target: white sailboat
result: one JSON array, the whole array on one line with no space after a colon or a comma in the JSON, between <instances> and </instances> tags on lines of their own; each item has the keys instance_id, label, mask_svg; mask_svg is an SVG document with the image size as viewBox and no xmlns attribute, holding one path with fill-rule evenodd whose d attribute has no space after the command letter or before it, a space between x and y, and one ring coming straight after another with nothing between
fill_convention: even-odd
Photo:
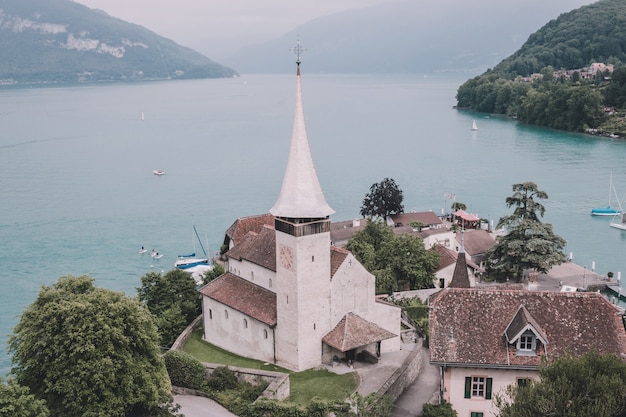
<instances>
[{"instance_id":1,"label":"white sailboat","mask_svg":"<svg viewBox=\"0 0 626 417\"><path fill-rule=\"evenodd\" d=\"M475 120L473 120L472 125L472 126L471 130L473 131L477 131L478 129L477 124Z\"/></svg>"},{"instance_id":2,"label":"white sailboat","mask_svg":"<svg viewBox=\"0 0 626 417\"><path fill-rule=\"evenodd\" d=\"M179 255L177 259L174 264L175 268L182 269L186 270L187 269L203 265L204 266L210 266L210 261L207 252L204 247L198 235L195 225L193 225L193 232L192 240L194 248L194 252L190 254L186 255ZM203 258L197 258L195 251L195 238L197 238L199 244L205 257Z\"/></svg>"},{"instance_id":3,"label":"white sailboat","mask_svg":"<svg viewBox=\"0 0 626 417\"><path fill-rule=\"evenodd\" d=\"M614 216L618 215L622 213L621 207L617 208L615 207L611 207L612 196L614 195L619 205L619 201L612 179L612 175L611 173L610 178L608 206L606 207L599 207L591 209L591 215L596 216Z\"/></svg>"},{"instance_id":4,"label":"white sailboat","mask_svg":"<svg viewBox=\"0 0 626 417\"><path fill-rule=\"evenodd\" d=\"M618 198L617 202L619 207L619 212L616 214L614 219L611 221L610 226L617 229L626 230L626 213L623 212L620 200ZM621 221L619 222L615 221L614 222L615 218L617 218L621 219Z\"/></svg>"}]
</instances>

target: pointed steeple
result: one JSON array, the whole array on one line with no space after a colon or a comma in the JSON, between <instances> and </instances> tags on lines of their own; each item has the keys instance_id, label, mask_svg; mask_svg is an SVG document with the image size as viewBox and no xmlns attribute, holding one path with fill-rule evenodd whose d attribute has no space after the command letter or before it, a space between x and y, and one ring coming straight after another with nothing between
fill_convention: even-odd
<instances>
[{"instance_id":1,"label":"pointed steeple","mask_svg":"<svg viewBox=\"0 0 626 417\"><path fill-rule=\"evenodd\" d=\"M464 229L462 232L461 247L459 252L457 255L457 259L452 279L449 285L450 288L471 288L469 277L464 247Z\"/></svg>"},{"instance_id":2,"label":"pointed steeple","mask_svg":"<svg viewBox=\"0 0 626 417\"><path fill-rule=\"evenodd\" d=\"M300 58L303 51L298 40L297 46L293 50L297 55L297 73L295 113L289 157L279 197L274 205L270 210L271 214L277 217L294 218L326 218L335 212L326 201L318 179L310 151L305 125L302 101L300 69Z\"/></svg>"}]
</instances>

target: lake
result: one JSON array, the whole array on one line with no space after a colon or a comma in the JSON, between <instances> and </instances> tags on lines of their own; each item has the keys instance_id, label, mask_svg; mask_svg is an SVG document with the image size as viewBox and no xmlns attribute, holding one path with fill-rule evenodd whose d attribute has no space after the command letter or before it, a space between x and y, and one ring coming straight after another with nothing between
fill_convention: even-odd
<instances>
[{"instance_id":1,"label":"lake","mask_svg":"<svg viewBox=\"0 0 626 417\"><path fill-rule=\"evenodd\" d=\"M295 98L295 75L252 75L228 79L0 90L0 275L0 335L0 375L6 374L11 366L5 343L24 308L34 301L41 286L52 284L59 276L88 274L96 278L96 285L133 295L143 273L171 269L177 254L194 250L193 225L214 254L219 249L226 229L238 218L267 212L278 196L289 150ZM459 77L390 75L308 75L304 63L302 85L308 136L320 182L337 221L358 217L362 200L373 183L392 177L404 192L405 211L433 210L438 213L452 201L444 195L454 194L456 201L465 203L468 211L496 222L512 211L504 205L514 183L532 181L549 194L544 221L553 224L555 232L565 238L576 262L602 273L626 271L626 233L609 227L610 219L590 217L590 208L607 204L610 174L618 192L626 193L626 141L549 130L498 117L453 110L456 90L465 79ZM141 245L165 254L159 261L137 253ZM165 176L152 175L154 169L164 169ZM475 118L479 130L470 129Z\"/></svg>"}]
</instances>

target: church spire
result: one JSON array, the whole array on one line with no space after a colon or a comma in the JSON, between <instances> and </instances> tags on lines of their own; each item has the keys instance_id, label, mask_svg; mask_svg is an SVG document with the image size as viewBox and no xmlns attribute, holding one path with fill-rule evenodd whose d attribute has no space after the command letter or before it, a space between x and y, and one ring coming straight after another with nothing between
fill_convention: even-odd
<instances>
[{"instance_id":1,"label":"church spire","mask_svg":"<svg viewBox=\"0 0 626 417\"><path fill-rule=\"evenodd\" d=\"M288 161L279 197L269 212L277 217L298 218L326 218L335 212L325 200L315 169L310 151L305 125L302 101L300 69L301 55L304 51L298 38L297 46L291 49L297 56L297 74L295 111L291 143Z\"/></svg>"}]
</instances>

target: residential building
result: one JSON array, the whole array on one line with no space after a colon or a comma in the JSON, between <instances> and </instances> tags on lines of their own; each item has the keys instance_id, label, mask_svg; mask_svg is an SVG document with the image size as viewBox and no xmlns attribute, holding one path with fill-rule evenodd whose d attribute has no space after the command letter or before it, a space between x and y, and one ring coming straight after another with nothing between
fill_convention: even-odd
<instances>
[{"instance_id":1,"label":"residential building","mask_svg":"<svg viewBox=\"0 0 626 417\"><path fill-rule=\"evenodd\" d=\"M613 353L626 360L626 335L620 312L599 293L585 292L572 293L516 290L447 288L432 296L430 302L429 332L430 336L430 362L441 367L441 398L451 403L459 417L484 417L496 415L496 409L492 400L496 394L504 394L507 386L524 383L529 379L538 377L538 367L544 360L551 361L564 354L582 355L588 352Z\"/></svg>"}]
</instances>

